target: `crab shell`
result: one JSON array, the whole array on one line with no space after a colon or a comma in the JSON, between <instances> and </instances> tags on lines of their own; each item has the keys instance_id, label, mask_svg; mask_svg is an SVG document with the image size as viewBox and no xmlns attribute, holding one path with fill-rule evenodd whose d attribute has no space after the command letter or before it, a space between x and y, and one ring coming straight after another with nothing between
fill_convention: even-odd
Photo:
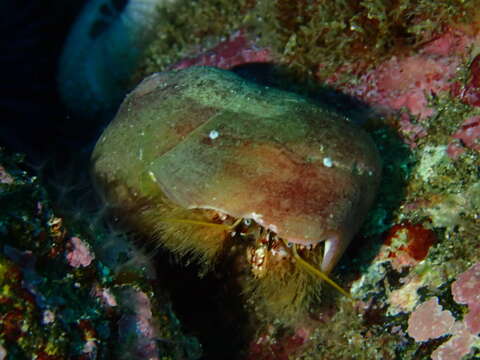
<instances>
[{"instance_id":1,"label":"crab shell","mask_svg":"<svg viewBox=\"0 0 480 360\"><path fill-rule=\"evenodd\" d=\"M116 116L99 140L93 154L94 173L98 183L104 190L110 200L126 208L134 208L135 199L152 199L160 192L178 206L189 209L212 209L236 218L250 218L292 244L315 245L326 240L322 271L329 272L337 262L360 225L373 201L380 180L380 160L375 146L369 135L338 114L298 95L250 83L230 72L208 67L194 67L184 70L154 74L146 79L125 99Z\"/></svg>"}]
</instances>

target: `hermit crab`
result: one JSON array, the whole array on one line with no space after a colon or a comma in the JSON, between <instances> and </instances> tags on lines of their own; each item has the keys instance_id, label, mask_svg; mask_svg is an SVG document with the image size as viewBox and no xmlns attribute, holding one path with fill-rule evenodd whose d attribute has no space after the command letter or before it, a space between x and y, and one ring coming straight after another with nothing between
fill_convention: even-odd
<instances>
[{"instance_id":1,"label":"hermit crab","mask_svg":"<svg viewBox=\"0 0 480 360\"><path fill-rule=\"evenodd\" d=\"M194 259L210 268L221 256L241 256L249 274L243 285L249 299L261 304L271 314L295 314L304 309L318 294L320 282L326 281L343 293L349 295L327 277L363 220L374 199L380 177L380 160L375 146L369 135L340 115L296 94L251 83L227 71L206 67L193 67L185 70L154 74L147 78L126 97L115 118L99 139L92 156L94 178L100 190L111 205L119 208L135 228L151 237L176 254Z\"/></svg>"}]
</instances>

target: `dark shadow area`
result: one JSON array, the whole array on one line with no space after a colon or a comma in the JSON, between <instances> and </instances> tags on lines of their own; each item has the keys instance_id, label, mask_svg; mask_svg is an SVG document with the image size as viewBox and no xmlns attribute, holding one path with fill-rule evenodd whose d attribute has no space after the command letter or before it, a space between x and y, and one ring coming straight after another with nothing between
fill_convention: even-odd
<instances>
[{"instance_id":1,"label":"dark shadow area","mask_svg":"<svg viewBox=\"0 0 480 360\"><path fill-rule=\"evenodd\" d=\"M202 360L223 360L227 359L236 360L242 359L240 352L245 350L249 342L248 321L249 317L244 308L244 299L232 273L232 265L227 261L221 261L215 267L214 271L209 271L203 276L198 276L202 269L197 264L191 263L185 266L185 261L175 261L168 250L159 249L154 261L158 272L159 283L169 291L175 313L179 319L185 332L198 338L203 348Z\"/></svg>"},{"instance_id":2,"label":"dark shadow area","mask_svg":"<svg viewBox=\"0 0 480 360\"><path fill-rule=\"evenodd\" d=\"M58 62L68 30L86 0L65 1L61 0L5 0L0 3L0 54L0 110L2 117L0 124L0 144L14 151L25 153L31 161L42 162L47 158L58 156L59 161L63 161L68 152L80 152L83 145L82 133L66 134L70 119L68 113L61 103L57 88L57 76Z\"/></svg>"},{"instance_id":3,"label":"dark shadow area","mask_svg":"<svg viewBox=\"0 0 480 360\"><path fill-rule=\"evenodd\" d=\"M363 272L371 263L379 251L385 239L386 234L393 224L393 213L405 199L406 187L414 162L412 152L399 136L395 129L382 125L369 131L379 150L382 161L382 177L376 200L359 232L352 240L336 270L352 280Z\"/></svg>"}]
</instances>

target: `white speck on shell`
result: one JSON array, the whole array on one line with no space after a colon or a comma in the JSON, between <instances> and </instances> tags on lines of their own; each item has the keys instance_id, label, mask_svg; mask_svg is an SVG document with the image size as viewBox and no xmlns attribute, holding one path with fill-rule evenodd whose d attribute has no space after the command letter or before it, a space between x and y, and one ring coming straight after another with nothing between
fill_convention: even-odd
<instances>
[{"instance_id":1,"label":"white speck on shell","mask_svg":"<svg viewBox=\"0 0 480 360\"><path fill-rule=\"evenodd\" d=\"M209 138L213 140L214 140L220 136L218 135L220 135L218 131L214 130L211 130L209 134Z\"/></svg>"},{"instance_id":2,"label":"white speck on shell","mask_svg":"<svg viewBox=\"0 0 480 360\"><path fill-rule=\"evenodd\" d=\"M157 183L157 179L155 175L152 171L149 171L148 173L150 178L151 178L153 182Z\"/></svg>"},{"instance_id":3,"label":"white speck on shell","mask_svg":"<svg viewBox=\"0 0 480 360\"><path fill-rule=\"evenodd\" d=\"M324 158L323 159L323 164L324 166L329 168L333 166L333 162L331 158L330 157L326 157Z\"/></svg>"}]
</instances>

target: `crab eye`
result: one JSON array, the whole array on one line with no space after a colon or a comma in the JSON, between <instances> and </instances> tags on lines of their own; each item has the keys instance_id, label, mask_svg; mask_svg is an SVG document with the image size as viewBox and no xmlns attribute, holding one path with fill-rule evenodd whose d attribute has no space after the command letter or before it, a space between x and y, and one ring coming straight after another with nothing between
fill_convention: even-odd
<instances>
[{"instance_id":1,"label":"crab eye","mask_svg":"<svg viewBox=\"0 0 480 360\"><path fill-rule=\"evenodd\" d=\"M243 220L249 234L271 232L285 243L298 245L302 253L312 247L307 260L328 273L339 259L353 235L358 229L374 198L380 175L380 164L377 151L369 136L339 115L295 94L256 85L226 71L205 67L194 67L185 70L155 74L145 80L126 98L117 115L97 143L93 156L94 173L99 186L113 203L122 209L133 225L156 238L172 251L194 257L206 263L212 262L223 249L234 228ZM291 266L291 262L281 262L270 254L262 281L278 288L271 275L281 271L282 266ZM305 282L291 287L304 292ZM324 241L326 246L315 246Z\"/></svg>"}]
</instances>

